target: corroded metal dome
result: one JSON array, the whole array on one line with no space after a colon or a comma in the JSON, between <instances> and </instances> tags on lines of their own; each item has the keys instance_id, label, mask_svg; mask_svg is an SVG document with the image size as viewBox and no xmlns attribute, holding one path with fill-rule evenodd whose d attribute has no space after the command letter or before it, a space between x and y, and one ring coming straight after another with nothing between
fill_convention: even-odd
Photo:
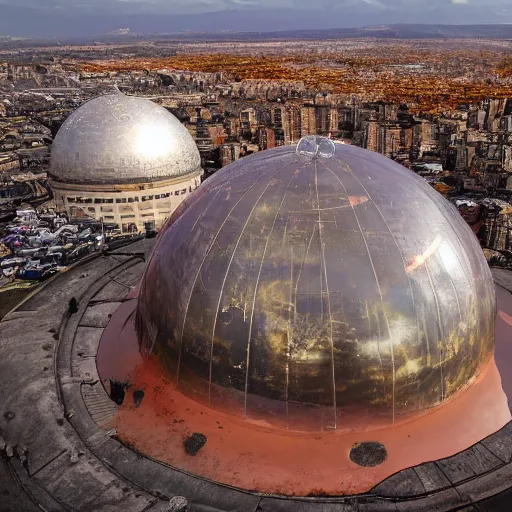
<instances>
[{"instance_id":1,"label":"corroded metal dome","mask_svg":"<svg viewBox=\"0 0 512 512\"><path fill-rule=\"evenodd\" d=\"M287 425L290 429L321 430L346 426L348 416L391 423L440 404L468 384L492 356L494 346L495 294L491 274L475 236L453 206L418 176L383 156L362 149L310 138L297 147L283 147L249 156L219 171L180 207L161 234L141 286L136 321L141 352L155 356L184 393L215 408L226 409L247 419Z\"/></svg>"},{"instance_id":2,"label":"corroded metal dome","mask_svg":"<svg viewBox=\"0 0 512 512\"><path fill-rule=\"evenodd\" d=\"M59 181L74 183L125 183L155 180L182 176L200 170L200 154L189 132L175 117L162 107L146 99L126 96L119 93L96 98L86 103L69 116L60 129L55 138L51 153L51 175Z\"/></svg>"}]
</instances>

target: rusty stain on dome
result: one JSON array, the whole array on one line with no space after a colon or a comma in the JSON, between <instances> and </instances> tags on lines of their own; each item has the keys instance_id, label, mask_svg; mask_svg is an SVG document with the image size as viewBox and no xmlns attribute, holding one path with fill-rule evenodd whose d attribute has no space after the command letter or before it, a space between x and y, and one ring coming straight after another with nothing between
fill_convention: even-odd
<instances>
[{"instance_id":1,"label":"rusty stain on dome","mask_svg":"<svg viewBox=\"0 0 512 512\"><path fill-rule=\"evenodd\" d=\"M350 146L335 144L331 158L302 159L295 147L276 148L240 160L215 174L179 208L161 235L141 284L136 321L141 352L154 355L184 393L214 408L225 409L248 420L283 425L296 430L341 429L348 414L383 419L390 423L440 404L467 385L492 356L494 347L495 295L491 274L475 237L453 206L416 175L381 155Z\"/></svg>"},{"instance_id":2,"label":"rusty stain on dome","mask_svg":"<svg viewBox=\"0 0 512 512\"><path fill-rule=\"evenodd\" d=\"M125 183L151 181L183 176L200 170L200 155L193 139L187 129L166 109L146 99L127 96L117 93L96 98L86 103L70 115L58 132L53 144L51 154L51 175L59 181L67 183Z\"/></svg>"}]
</instances>

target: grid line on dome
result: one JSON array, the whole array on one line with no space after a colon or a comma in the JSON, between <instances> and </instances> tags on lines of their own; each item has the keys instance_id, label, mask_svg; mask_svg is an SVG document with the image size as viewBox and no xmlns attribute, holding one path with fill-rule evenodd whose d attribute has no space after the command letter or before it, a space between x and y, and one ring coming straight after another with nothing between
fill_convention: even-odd
<instances>
[{"instance_id":1,"label":"grid line on dome","mask_svg":"<svg viewBox=\"0 0 512 512\"><path fill-rule=\"evenodd\" d=\"M418 343L420 342L419 327L419 321L417 307L410 277L406 270L407 265L406 261L394 234L390 226L381 210L367 189L348 164L344 163L343 166L346 171L351 174L356 181L357 181L367 196L370 202L372 202L376 209L389 232L394 243L401 257L404 269L406 273L412 305L415 314L417 327L416 332ZM454 286L450 276L451 285ZM458 302L458 296L456 295L457 304ZM459 311L460 316L460 306L458 303ZM394 413L393 415L393 422L394 420ZM322 162L324 166L326 165ZM454 290L456 294L455 287ZM443 390L443 383L442 388Z\"/></svg>"},{"instance_id":2,"label":"grid line on dome","mask_svg":"<svg viewBox=\"0 0 512 512\"><path fill-rule=\"evenodd\" d=\"M438 295L435 289L431 274L429 267L428 261L425 261L424 263L429 282L431 287L436 307L437 316L437 320L440 337L446 346L446 341L444 335L444 331L442 327L441 314L439 304ZM443 367L443 358L446 350L444 350L440 354L439 342L437 345L438 351L438 355L440 370L441 400L444 400L444 390ZM442 348L445 349L447 348L445 347Z\"/></svg>"},{"instance_id":3,"label":"grid line on dome","mask_svg":"<svg viewBox=\"0 0 512 512\"><path fill-rule=\"evenodd\" d=\"M449 272L445 272L449 280L453 290L457 305L457 309L459 313L459 319L461 323L462 321L462 313L460 305L460 302L457 290L454 283L452 278ZM459 261L460 262L460 258L457 258Z\"/></svg>"},{"instance_id":4,"label":"grid line on dome","mask_svg":"<svg viewBox=\"0 0 512 512\"><path fill-rule=\"evenodd\" d=\"M220 233L235 209L252 189L258 184L258 181L254 181L252 185L246 189L228 213L216 233L205 254L199 267L191 287L190 289L190 293L185 310L184 315L180 338L178 353L177 378L177 383L179 386L179 378L182 354L183 346L183 339L188 311L197 280L200 274L205 262L212 250L217 240ZM272 174L268 184L270 184L274 176L278 174L281 170L281 167L279 170ZM211 375L209 385L211 387ZM222 290L221 293L219 297L222 297ZM220 189L221 184L219 184Z\"/></svg>"},{"instance_id":5,"label":"grid line on dome","mask_svg":"<svg viewBox=\"0 0 512 512\"><path fill-rule=\"evenodd\" d=\"M402 259L403 264L405 272L407 265L404 256L402 252L394 234L390 226L380 208L372 197L368 190L356 175L353 171L348 164L344 164L345 168L361 186L367 196L369 200L375 207L390 234L394 244L396 247ZM417 327L419 327L419 322L417 310L413 291L410 277L406 272L412 304L415 314ZM417 329L417 338L419 343L419 329Z\"/></svg>"},{"instance_id":6,"label":"grid line on dome","mask_svg":"<svg viewBox=\"0 0 512 512\"><path fill-rule=\"evenodd\" d=\"M381 338L382 334L380 321L378 313L375 317L377 326L378 339L377 344L377 348L378 356L382 373L383 378L383 382L385 382L385 374L384 365L382 359L380 343ZM384 387L384 395L385 393L385 385Z\"/></svg>"},{"instance_id":7,"label":"grid line on dome","mask_svg":"<svg viewBox=\"0 0 512 512\"><path fill-rule=\"evenodd\" d=\"M190 289L190 293L184 313L179 345L178 352L177 379L177 383L179 386L179 378L181 362L183 337L188 311L197 280L201 272L202 268L216 241L221 231L229 218L231 214L242 200L256 184L258 182L254 182L240 197L228 213L226 217L220 226L214 238L206 251L202 261L198 268L195 278Z\"/></svg>"},{"instance_id":8,"label":"grid line on dome","mask_svg":"<svg viewBox=\"0 0 512 512\"><path fill-rule=\"evenodd\" d=\"M380 349L380 343L378 340L377 345L377 353L379 361L380 369L384 379L385 374L384 369L381 352ZM368 300L366 300L365 303L366 314L368 319L369 329L370 332L371 330L371 319L370 312L368 306ZM376 315L376 319L378 339L380 340L381 335L380 324L379 320L378 315Z\"/></svg>"},{"instance_id":9,"label":"grid line on dome","mask_svg":"<svg viewBox=\"0 0 512 512\"><path fill-rule=\"evenodd\" d=\"M443 325L441 321L441 310L438 295L435 288L429 266L428 261L424 262L425 267L436 306L438 327L440 332L440 336L443 344L441 355L439 352L439 343L437 344L441 386L441 400L445 400L446 388L444 378L443 367L446 357L447 345L448 341L445 336ZM445 215L452 232L455 236L456 241L460 248L463 255L467 258L466 251L458 230L454 224L456 217ZM460 321L462 321L462 314L459 299L455 285L443 261L442 266L444 273L448 278L452 287L457 305ZM429 196L428 199L442 210L448 210L446 202L437 200ZM460 258L459 250L454 252L459 265L462 271L467 275L468 271L464 271L464 266ZM475 284L471 272L469 272L472 288ZM466 261L466 267L471 269L471 264ZM463 223L464 229L467 225Z\"/></svg>"},{"instance_id":10,"label":"grid line on dome","mask_svg":"<svg viewBox=\"0 0 512 512\"><path fill-rule=\"evenodd\" d=\"M197 217L193 225L187 234L178 246L176 250L179 250L183 244L187 241L189 237L193 232L198 223L202 220L209 208L214 202L217 197L221 191L221 187L219 187L215 194L212 195L212 198L205 208L201 212ZM143 292L147 299L146 291L145 282L145 276L148 270L157 251L152 251L148 262L146 268L142 281L144 287ZM156 339L154 339L151 347L147 353L152 353ZM168 223L172 222L173 216L168 219ZM166 226L168 225L164 226L164 230L168 227ZM194 204L191 203L189 207L190 207ZM181 204L185 207L184 203Z\"/></svg>"},{"instance_id":11,"label":"grid line on dome","mask_svg":"<svg viewBox=\"0 0 512 512\"><path fill-rule=\"evenodd\" d=\"M198 223L202 220L209 208L213 203L222 190L219 186L216 192L212 196L211 200L207 204L207 205L203 210L200 215L198 215L193 225L190 229L186 237L183 238L183 239L177 247L176 250L177 252L181 248L183 244L187 241L189 236L193 233ZM192 204L189 206L192 206L193 202Z\"/></svg>"},{"instance_id":12,"label":"grid line on dome","mask_svg":"<svg viewBox=\"0 0 512 512\"><path fill-rule=\"evenodd\" d=\"M333 324L330 295L327 275L327 271L325 255L325 249L323 239L323 225L321 213L318 185L318 169L317 160L314 161L315 173L315 183L318 212L318 228L319 232L320 246L322 257L321 265L323 268L326 288L329 320L329 327L331 347L331 363L333 383L333 397L334 419L334 429L337 430L337 415L336 392L335 362L334 353ZM323 286L321 281L321 295L322 293Z\"/></svg>"},{"instance_id":13,"label":"grid line on dome","mask_svg":"<svg viewBox=\"0 0 512 512\"><path fill-rule=\"evenodd\" d=\"M285 393L286 415L286 421L288 429L289 427L289 400L290 362L292 342L293 337L291 324L292 318L293 286L293 263L290 266L290 283L289 298L290 306L288 314L288 318L287 327L288 327L286 352L285 375ZM289 261L293 262L293 246L290 244L290 253L291 257ZM289 215L288 213L286 225L288 225L289 219Z\"/></svg>"},{"instance_id":14,"label":"grid line on dome","mask_svg":"<svg viewBox=\"0 0 512 512\"><path fill-rule=\"evenodd\" d=\"M297 172L294 172L287 185L273 221L270 231L267 237L262 256L257 277L256 279L251 311L247 347L245 387L244 402L244 414L247 418L247 401L249 377L250 347L255 309L256 299L263 266L267 251L270 238L272 236L276 222L287 195L290 186L293 180L297 176ZM283 166L278 172L282 172L286 167L295 163L296 162L292 162ZM210 386L211 384L211 373L210 375ZM286 389L285 393L288 394L288 390ZM257 202L252 210L256 207ZM219 304L221 299L219 296ZM287 343L291 343L289 339ZM212 351L213 349L213 342L212 344ZM289 358L289 352L288 354L288 360ZM261 194L263 195L265 191Z\"/></svg>"},{"instance_id":15,"label":"grid line on dome","mask_svg":"<svg viewBox=\"0 0 512 512\"><path fill-rule=\"evenodd\" d=\"M254 204L250 212L238 237L230 258L223 280L220 290L216 311L214 316L212 332L210 358L209 383L209 402L211 402L212 367L214 342L215 334L220 307L226 282L234 257L246 228L259 202L272 183L275 176L281 172L285 168L292 164L288 163L279 168L271 177L269 181ZM246 350L248 351L246 371L248 375L249 359L249 345ZM246 387L245 396L245 403L247 398L247 389Z\"/></svg>"},{"instance_id":16,"label":"grid line on dome","mask_svg":"<svg viewBox=\"0 0 512 512\"><path fill-rule=\"evenodd\" d=\"M337 174L333 170L326 166L326 167L333 175L344 189L346 195L352 210L366 249L374 276L381 303L383 306L383 313L387 325L388 335L390 339L392 370L392 421L395 422L395 401L396 375L394 351L394 342L387 313L384 307L383 293L379 282L375 266L368 244L366 237L364 233L358 216L353 205L350 201L350 197L345 186Z\"/></svg>"},{"instance_id":17,"label":"grid line on dome","mask_svg":"<svg viewBox=\"0 0 512 512\"><path fill-rule=\"evenodd\" d=\"M465 275L469 275L471 286L475 293L470 294L470 300L478 296L476 288L476 283L472 272L464 269L471 269L471 262L469 261L465 246L461 237L461 230L457 229L456 223L458 223L466 232L470 230L469 226L463 220L460 215L445 215L445 218L449 225L457 243L461 251L454 251L456 258ZM442 196L438 197L425 194L429 201L442 211L449 213L453 207L443 200ZM462 318L460 307L459 299L454 285L451 279L450 273L445 267L446 272L453 286L459 310L459 317ZM445 389L443 378L441 376L441 389L442 399L444 399ZM447 344L447 340L443 338L444 357L446 354ZM440 373L443 374L443 361L439 357ZM425 183L421 182L421 187L428 189L429 185ZM460 252L466 261L464 266L460 258ZM485 337L480 337L480 344L484 343ZM431 280L431 286L434 291L433 284ZM428 272L427 261L425 265ZM488 326L485 326L488 332ZM478 325L477 329L481 330ZM474 236L472 232L470 236ZM430 280L431 278L429 273Z\"/></svg>"}]
</instances>

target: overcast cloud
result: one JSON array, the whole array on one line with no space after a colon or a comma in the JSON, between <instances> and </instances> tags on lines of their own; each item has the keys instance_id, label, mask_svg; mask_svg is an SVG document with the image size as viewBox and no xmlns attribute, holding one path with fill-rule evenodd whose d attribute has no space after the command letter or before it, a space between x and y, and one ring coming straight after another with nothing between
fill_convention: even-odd
<instances>
[{"instance_id":1,"label":"overcast cloud","mask_svg":"<svg viewBox=\"0 0 512 512\"><path fill-rule=\"evenodd\" d=\"M512 23L512 0L0 0L0 35L45 36L100 34L119 28L129 28L136 32L166 32L186 30L201 31L263 31L358 27L371 25L401 23L464 24L497 23Z\"/></svg>"},{"instance_id":2,"label":"overcast cloud","mask_svg":"<svg viewBox=\"0 0 512 512\"><path fill-rule=\"evenodd\" d=\"M488 11L496 13L512 10L512 0L360 0L192 0L0 0L0 4L22 7L30 7L51 10L68 11L72 10L89 12L106 10L111 11L116 10L121 14L134 13L191 14L226 10L263 9L329 9L338 10L343 7L358 9L371 6L378 10L386 10L390 11L404 9L413 17L416 9L436 8L441 11L448 6L454 5L465 6L467 11L480 11L483 3ZM476 17L474 23L479 21Z\"/></svg>"}]
</instances>

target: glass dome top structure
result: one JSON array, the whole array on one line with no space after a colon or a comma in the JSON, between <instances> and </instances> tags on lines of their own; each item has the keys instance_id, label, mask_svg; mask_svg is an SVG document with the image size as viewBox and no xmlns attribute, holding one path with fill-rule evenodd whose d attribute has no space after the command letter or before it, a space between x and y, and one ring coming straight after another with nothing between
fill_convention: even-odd
<instances>
[{"instance_id":1,"label":"glass dome top structure","mask_svg":"<svg viewBox=\"0 0 512 512\"><path fill-rule=\"evenodd\" d=\"M417 175L381 155L313 136L295 146L272 149L240 160L219 171L182 204L161 233L141 285L136 320L141 353L156 357L181 391L199 401L251 420L293 429L318 431L345 428L353 417L390 424L406 416L417 414L441 403L468 384L494 353L495 292L490 272L476 238L454 207Z\"/></svg>"}]
</instances>

